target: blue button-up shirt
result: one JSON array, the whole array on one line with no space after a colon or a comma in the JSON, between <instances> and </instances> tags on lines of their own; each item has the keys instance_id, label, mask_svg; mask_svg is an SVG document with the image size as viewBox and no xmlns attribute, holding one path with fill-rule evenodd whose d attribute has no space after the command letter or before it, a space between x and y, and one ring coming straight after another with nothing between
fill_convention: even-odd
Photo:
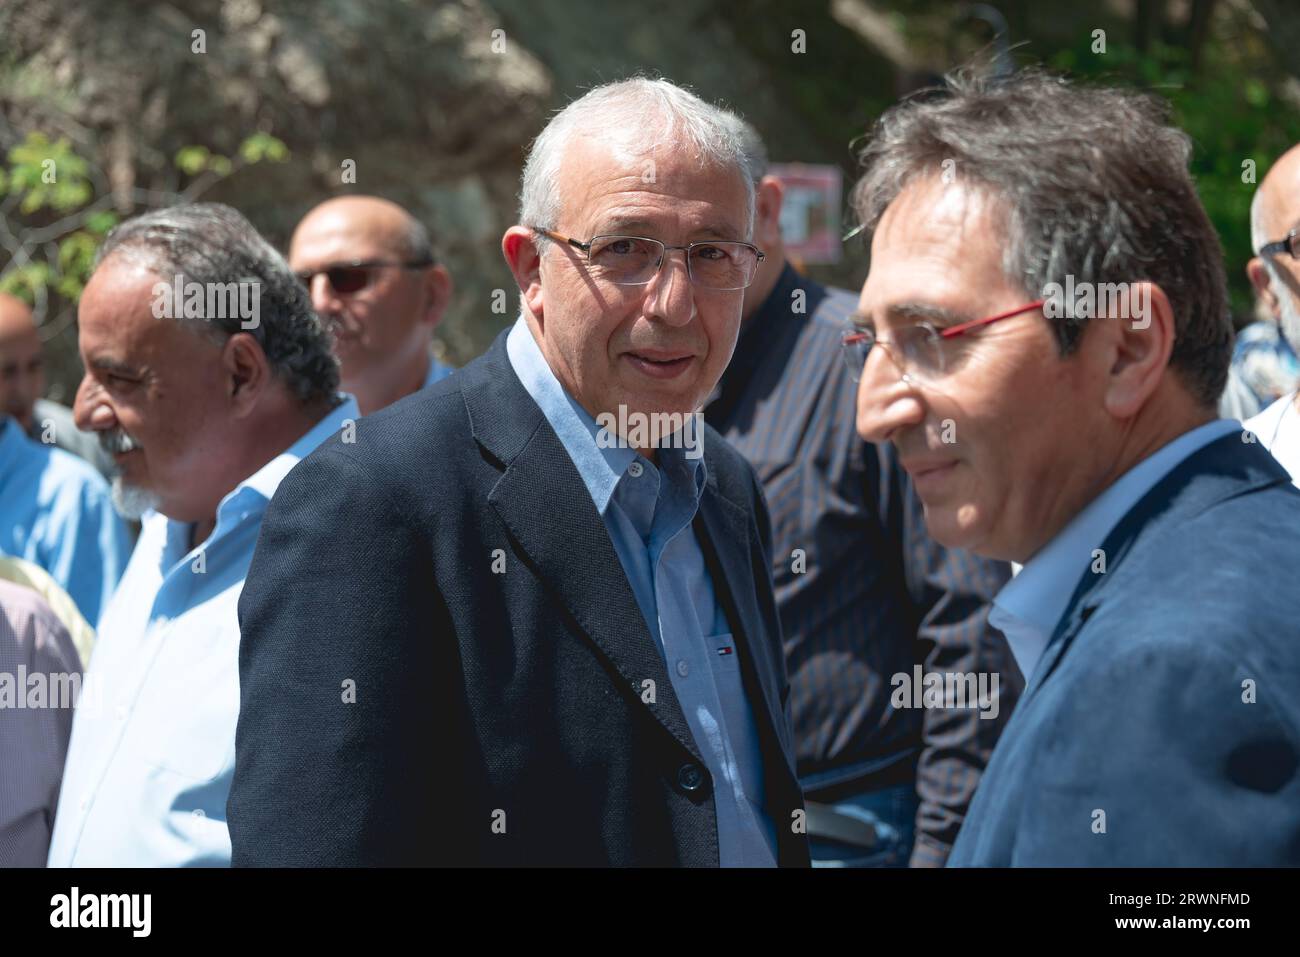
<instances>
[{"instance_id":1,"label":"blue button-up shirt","mask_svg":"<svg viewBox=\"0 0 1300 957\"><path fill-rule=\"evenodd\" d=\"M16 422L0 414L0 553L25 559L44 568L71 597L87 622L97 623L131 555L131 539L126 525L114 510L108 484L91 465L64 450L30 439Z\"/></svg>"},{"instance_id":2,"label":"blue button-up shirt","mask_svg":"<svg viewBox=\"0 0 1300 957\"><path fill-rule=\"evenodd\" d=\"M1095 565L1099 572L1105 556L1094 555L1117 524L1156 484L1188 457L1222 436L1243 430L1240 421L1218 419L1183 434L1129 470L1093 500L1027 562L1017 576L998 593L990 617L991 624L1003 630L1025 678L1030 679L1082 576Z\"/></svg>"},{"instance_id":3,"label":"blue button-up shirt","mask_svg":"<svg viewBox=\"0 0 1300 957\"><path fill-rule=\"evenodd\" d=\"M566 392L548 365L522 317L507 336L507 353L516 375L542 411L574 463L604 523L651 634L658 640L673 686L698 749L713 778L721 866L774 866L776 862L776 830L764 807L762 756L753 711L743 689L737 653L692 524L707 477L703 457L687 458L684 448L663 448L658 451L659 467L630 448L601 448L597 442L599 427L590 414Z\"/></svg>"},{"instance_id":4,"label":"blue button-up shirt","mask_svg":"<svg viewBox=\"0 0 1300 957\"><path fill-rule=\"evenodd\" d=\"M191 525L151 512L144 518L140 539L119 588L106 611L75 716L48 862L50 866L229 866L231 854L225 807L234 769L236 724L239 707L237 603L267 504L289 470L360 411L349 396L300 439L234 488L218 505L215 527L203 544L190 548Z\"/></svg>"}]
</instances>

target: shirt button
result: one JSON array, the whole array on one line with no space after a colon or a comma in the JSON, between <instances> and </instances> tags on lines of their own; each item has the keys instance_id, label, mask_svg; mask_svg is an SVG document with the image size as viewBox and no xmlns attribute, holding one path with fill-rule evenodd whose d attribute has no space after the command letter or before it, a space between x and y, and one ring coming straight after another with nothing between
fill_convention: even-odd
<instances>
[{"instance_id":1,"label":"shirt button","mask_svg":"<svg viewBox=\"0 0 1300 957\"><path fill-rule=\"evenodd\" d=\"M689 672L689 666L685 660L679 660L676 665L677 672L682 677L688 676Z\"/></svg>"},{"instance_id":2,"label":"shirt button","mask_svg":"<svg viewBox=\"0 0 1300 957\"><path fill-rule=\"evenodd\" d=\"M687 793L693 793L702 789L705 783L705 779L702 769L693 764L686 764L679 769L677 779L679 787Z\"/></svg>"},{"instance_id":3,"label":"shirt button","mask_svg":"<svg viewBox=\"0 0 1300 957\"><path fill-rule=\"evenodd\" d=\"M79 809L82 813L86 811L90 803L89 796L83 796L79 803Z\"/></svg>"},{"instance_id":4,"label":"shirt button","mask_svg":"<svg viewBox=\"0 0 1300 957\"><path fill-rule=\"evenodd\" d=\"M127 713L127 708L122 705L118 705L115 709L116 718L120 721L125 720Z\"/></svg>"},{"instance_id":5,"label":"shirt button","mask_svg":"<svg viewBox=\"0 0 1300 957\"><path fill-rule=\"evenodd\" d=\"M640 462L634 461L629 465L628 471L632 478L639 478L643 473L644 469Z\"/></svg>"}]
</instances>

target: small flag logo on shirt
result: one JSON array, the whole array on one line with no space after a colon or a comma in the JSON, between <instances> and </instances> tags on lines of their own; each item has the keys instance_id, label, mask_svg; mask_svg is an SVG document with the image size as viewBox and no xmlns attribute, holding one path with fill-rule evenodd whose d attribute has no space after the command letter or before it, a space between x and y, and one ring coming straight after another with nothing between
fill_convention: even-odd
<instances>
[{"instance_id":1,"label":"small flag logo on shirt","mask_svg":"<svg viewBox=\"0 0 1300 957\"><path fill-rule=\"evenodd\" d=\"M720 646L717 650L718 655L723 656L729 656L733 654L734 650L732 646Z\"/></svg>"}]
</instances>

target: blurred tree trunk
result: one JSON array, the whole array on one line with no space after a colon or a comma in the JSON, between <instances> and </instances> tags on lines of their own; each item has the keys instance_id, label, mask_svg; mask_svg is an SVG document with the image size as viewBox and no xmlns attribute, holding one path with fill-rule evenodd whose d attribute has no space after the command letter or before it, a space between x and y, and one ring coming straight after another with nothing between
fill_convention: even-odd
<instances>
[{"instance_id":1,"label":"blurred tree trunk","mask_svg":"<svg viewBox=\"0 0 1300 957\"><path fill-rule=\"evenodd\" d=\"M1153 43L1160 38L1164 0L1135 0L1134 44L1138 52L1143 55L1149 54Z\"/></svg>"},{"instance_id":2,"label":"blurred tree trunk","mask_svg":"<svg viewBox=\"0 0 1300 957\"><path fill-rule=\"evenodd\" d=\"M1199 75L1204 47L1209 35L1209 30L1217 0L1194 0L1189 17L1186 42L1190 57L1191 69L1194 75Z\"/></svg>"}]
</instances>

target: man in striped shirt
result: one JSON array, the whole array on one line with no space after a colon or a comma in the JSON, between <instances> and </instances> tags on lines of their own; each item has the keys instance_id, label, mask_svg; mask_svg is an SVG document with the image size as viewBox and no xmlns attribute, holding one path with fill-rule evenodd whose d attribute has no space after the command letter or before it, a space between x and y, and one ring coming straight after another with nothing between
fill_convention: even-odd
<instances>
[{"instance_id":1,"label":"man in striped shirt","mask_svg":"<svg viewBox=\"0 0 1300 957\"><path fill-rule=\"evenodd\" d=\"M781 183L766 173L766 152L755 133L749 146L757 193L755 241L767 256L746 295L741 333L731 362L705 410L706 419L749 459L761 479L772 515L774 579L784 638L800 779L806 793L814 863L829 866L943 866L997 737L1024 683L1001 633L987 623L990 601L1011 575L1009 565L938 545L925 532L922 508L890 445L865 444L855 432L855 383L840 355L843 324L856 305L856 294L817 285L787 263L780 233ZM983 690L965 700L948 692L955 686Z\"/></svg>"}]
</instances>

